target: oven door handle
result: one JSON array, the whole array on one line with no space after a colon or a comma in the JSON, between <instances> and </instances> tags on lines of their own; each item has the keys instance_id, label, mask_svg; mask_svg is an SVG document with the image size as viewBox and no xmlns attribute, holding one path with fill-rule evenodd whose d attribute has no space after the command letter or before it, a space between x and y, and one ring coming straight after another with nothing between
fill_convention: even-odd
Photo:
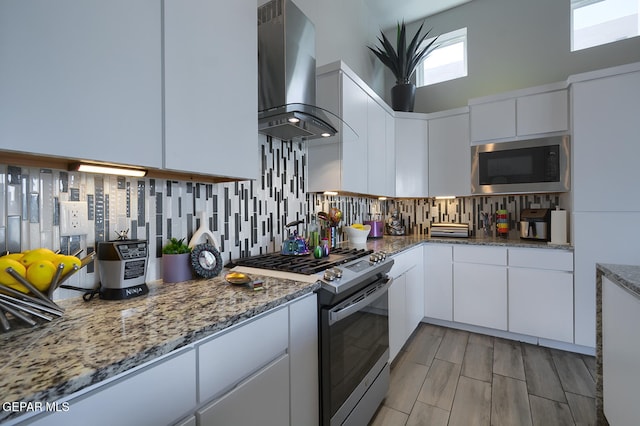
<instances>
[{"instance_id":1,"label":"oven door handle","mask_svg":"<svg viewBox=\"0 0 640 426\"><path fill-rule=\"evenodd\" d=\"M351 300L357 299L357 301L353 303L343 307L343 303L333 308L329 312L329 325L332 325L359 311L365 306L369 305L383 295L389 288L393 282L393 278L387 277L385 279L385 284L379 287L373 292L369 293L363 292Z\"/></svg>"}]
</instances>

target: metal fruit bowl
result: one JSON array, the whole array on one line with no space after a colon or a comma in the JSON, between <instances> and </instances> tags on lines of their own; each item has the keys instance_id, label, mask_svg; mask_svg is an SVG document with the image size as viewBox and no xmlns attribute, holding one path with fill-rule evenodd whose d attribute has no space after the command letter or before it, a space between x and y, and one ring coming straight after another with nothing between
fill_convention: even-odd
<instances>
[{"instance_id":1,"label":"metal fruit bowl","mask_svg":"<svg viewBox=\"0 0 640 426\"><path fill-rule=\"evenodd\" d=\"M38 324L38 320L51 321L55 318L63 315L64 310L52 300L53 292L78 271L94 260L95 252L81 259L81 266L74 265L73 269L62 276L64 265L60 262L50 285L45 293L39 290L31 283L12 268L8 267L5 271L9 274L29 290L29 294L23 293L0 283L0 328L4 331L10 331L11 325L7 313L12 317L34 327Z\"/></svg>"}]
</instances>

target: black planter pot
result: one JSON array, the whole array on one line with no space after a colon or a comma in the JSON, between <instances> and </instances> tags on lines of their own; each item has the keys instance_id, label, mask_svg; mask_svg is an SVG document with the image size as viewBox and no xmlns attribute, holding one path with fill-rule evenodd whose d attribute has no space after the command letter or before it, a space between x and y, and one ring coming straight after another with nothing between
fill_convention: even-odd
<instances>
[{"instance_id":1,"label":"black planter pot","mask_svg":"<svg viewBox=\"0 0 640 426\"><path fill-rule=\"evenodd\" d=\"M392 108L396 111L413 112L415 97L416 86L412 83L405 84L398 84L391 88L391 92Z\"/></svg>"}]
</instances>

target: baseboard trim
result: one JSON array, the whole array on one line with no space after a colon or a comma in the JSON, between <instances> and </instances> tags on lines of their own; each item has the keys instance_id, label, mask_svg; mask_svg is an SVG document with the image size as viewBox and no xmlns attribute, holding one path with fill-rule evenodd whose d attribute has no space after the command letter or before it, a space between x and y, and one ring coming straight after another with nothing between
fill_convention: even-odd
<instances>
[{"instance_id":1,"label":"baseboard trim","mask_svg":"<svg viewBox=\"0 0 640 426\"><path fill-rule=\"evenodd\" d=\"M424 323L473 332L506 339L513 340L560 350L582 354L591 356L595 356L595 348L547 339L526 335L500 330L479 326L427 317L423 317L422 322Z\"/></svg>"}]
</instances>

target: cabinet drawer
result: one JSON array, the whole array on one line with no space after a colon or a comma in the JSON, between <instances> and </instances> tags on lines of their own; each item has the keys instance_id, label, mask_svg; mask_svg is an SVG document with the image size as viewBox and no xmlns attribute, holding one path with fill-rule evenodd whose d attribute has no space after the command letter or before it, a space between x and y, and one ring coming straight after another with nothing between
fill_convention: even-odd
<instances>
[{"instance_id":1,"label":"cabinet drawer","mask_svg":"<svg viewBox=\"0 0 640 426\"><path fill-rule=\"evenodd\" d=\"M569 251L546 249L509 249L509 258L508 262L509 266L532 268L540 269L564 271L573 271L573 253Z\"/></svg>"},{"instance_id":2,"label":"cabinet drawer","mask_svg":"<svg viewBox=\"0 0 640 426\"><path fill-rule=\"evenodd\" d=\"M454 262L460 262L473 263L497 265L507 265L507 250L505 247L473 246L456 246L454 249Z\"/></svg>"},{"instance_id":3,"label":"cabinet drawer","mask_svg":"<svg viewBox=\"0 0 640 426\"><path fill-rule=\"evenodd\" d=\"M205 401L226 391L287 351L288 345L288 309L284 307L272 313L241 326L198 346L198 381L199 401Z\"/></svg>"},{"instance_id":4,"label":"cabinet drawer","mask_svg":"<svg viewBox=\"0 0 640 426\"><path fill-rule=\"evenodd\" d=\"M422 255L423 257L423 250L421 245L417 247L415 247L397 254L393 256L394 263L389 273L390 276L395 278L402 274L406 272L411 268L423 262Z\"/></svg>"},{"instance_id":5,"label":"cabinet drawer","mask_svg":"<svg viewBox=\"0 0 640 426\"><path fill-rule=\"evenodd\" d=\"M60 410L39 418L28 424L43 426L89 425L122 425L127 426L172 424L186 413L194 409L196 405L195 383L196 379L195 364L195 351L191 349L179 350L178 354L165 360L151 363L144 369L131 373L124 373L122 378L69 401L69 411Z\"/></svg>"},{"instance_id":6,"label":"cabinet drawer","mask_svg":"<svg viewBox=\"0 0 640 426\"><path fill-rule=\"evenodd\" d=\"M197 412L198 425L203 426L230 425L247 425L280 426L289 424L289 358L286 354L279 359L249 378L232 391L206 406Z\"/></svg>"}]
</instances>

